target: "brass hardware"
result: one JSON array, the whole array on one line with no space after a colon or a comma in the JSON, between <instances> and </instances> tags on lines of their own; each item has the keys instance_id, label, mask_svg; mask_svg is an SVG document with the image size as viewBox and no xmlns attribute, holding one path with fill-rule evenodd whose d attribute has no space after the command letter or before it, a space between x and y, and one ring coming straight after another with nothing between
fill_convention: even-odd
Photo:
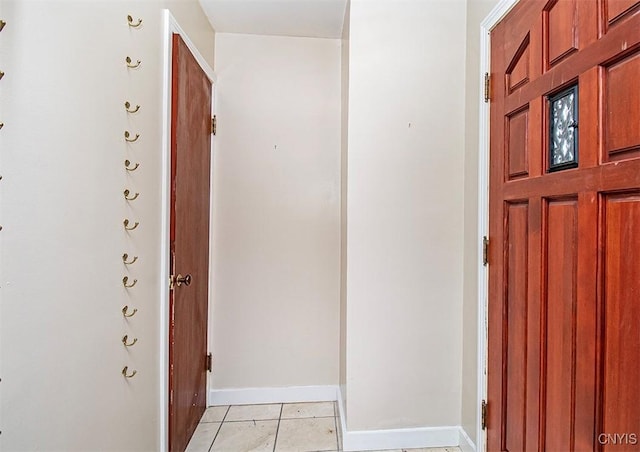
<instances>
[{"instance_id":1,"label":"brass hardware","mask_svg":"<svg viewBox=\"0 0 640 452\"><path fill-rule=\"evenodd\" d=\"M217 130L217 117L218 116L214 115L211 120L211 135L212 133L215 137Z\"/></svg>"},{"instance_id":2,"label":"brass hardware","mask_svg":"<svg viewBox=\"0 0 640 452\"><path fill-rule=\"evenodd\" d=\"M126 101L124 104L125 108L127 112L132 114L138 112L140 108L140 105L136 105L134 109L131 108L132 104L130 102Z\"/></svg>"},{"instance_id":3,"label":"brass hardware","mask_svg":"<svg viewBox=\"0 0 640 452\"><path fill-rule=\"evenodd\" d=\"M0 71L0 80L4 77L5 73L2 71Z\"/></svg>"},{"instance_id":4,"label":"brass hardware","mask_svg":"<svg viewBox=\"0 0 640 452\"><path fill-rule=\"evenodd\" d=\"M134 171L140 166L138 162L134 165L136 166L130 167L131 163L130 160L124 160L125 168L128 171Z\"/></svg>"},{"instance_id":5,"label":"brass hardware","mask_svg":"<svg viewBox=\"0 0 640 452\"><path fill-rule=\"evenodd\" d=\"M131 265L135 263L138 259L138 256L134 256L129 262L129 257L128 253L124 253L122 256L123 263L127 265Z\"/></svg>"},{"instance_id":6,"label":"brass hardware","mask_svg":"<svg viewBox=\"0 0 640 452\"><path fill-rule=\"evenodd\" d=\"M123 223L125 230L130 231L134 230L139 226L139 222L135 222L133 226L129 227L130 221L127 219L126 218L123 222Z\"/></svg>"},{"instance_id":7,"label":"brass hardware","mask_svg":"<svg viewBox=\"0 0 640 452\"><path fill-rule=\"evenodd\" d=\"M127 17L128 25L133 28L138 28L140 27L142 23L142 19L138 19L136 23L135 24L131 15L128 15Z\"/></svg>"},{"instance_id":8,"label":"brass hardware","mask_svg":"<svg viewBox=\"0 0 640 452\"><path fill-rule=\"evenodd\" d=\"M188 274L184 276L180 274L176 275L178 276L171 276L171 284L176 286L179 287L183 285L188 286L191 284L192 280L192 275Z\"/></svg>"},{"instance_id":9,"label":"brass hardware","mask_svg":"<svg viewBox=\"0 0 640 452\"><path fill-rule=\"evenodd\" d=\"M140 137L139 133L138 135L137 133L134 138L131 138L131 136L130 132L126 131L124 133L125 141L132 143L137 141Z\"/></svg>"},{"instance_id":10,"label":"brass hardware","mask_svg":"<svg viewBox=\"0 0 640 452\"><path fill-rule=\"evenodd\" d=\"M2 129L4 125L4 123L0 123L0 129Z\"/></svg>"},{"instance_id":11,"label":"brass hardware","mask_svg":"<svg viewBox=\"0 0 640 452\"><path fill-rule=\"evenodd\" d=\"M134 338L132 342L128 342L129 338L128 339L128 335L124 335L121 340L124 346L126 347L130 347L136 344L138 340L137 338Z\"/></svg>"},{"instance_id":12,"label":"brass hardware","mask_svg":"<svg viewBox=\"0 0 640 452\"><path fill-rule=\"evenodd\" d=\"M485 73L484 78L484 102L487 103L490 101L490 97L491 91L490 93L491 83L491 78L489 73Z\"/></svg>"},{"instance_id":13,"label":"brass hardware","mask_svg":"<svg viewBox=\"0 0 640 452\"><path fill-rule=\"evenodd\" d=\"M129 309L128 305L127 305L122 308L122 313L125 318L129 318L134 316L137 312L138 311L135 307L131 313L128 313L128 309Z\"/></svg>"},{"instance_id":14,"label":"brass hardware","mask_svg":"<svg viewBox=\"0 0 640 452\"><path fill-rule=\"evenodd\" d=\"M125 276L122 280L123 286L128 289L128 288L132 288L137 284L138 280L136 279L133 280L133 283L129 284L128 285L129 280L128 276Z\"/></svg>"},{"instance_id":15,"label":"brass hardware","mask_svg":"<svg viewBox=\"0 0 640 452\"><path fill-rule=\"evenodd\" d=\"M0 20L0 33L3 30L6 24L7 23L3 20Z\"/></svg>"},{"instance_id":16,"label":"brass hardware","mask_svg":"<svg viewBox=\"0 0 640 452\"><path fill-rule=\"evenodd\" d=\"M130 196L131 193L129 189L125 189L123 193L125 198L127 201L131 201L135 200L139 197L139 193L136 192L133 196Z\"/></svg>"},{"instance_id":17,"label":"brass hardware","mask_svg":"<svg viewBox=\"0 0 640 452\"><path fill-rule=\"evenodd\" d=\"M488 405L486 401L482 399L481 410L481 426L482 430L486 430L487 428L487 409Z\"/></svg>"},{"instance_id":18,"label":"brass hardware","mask_svg":"<svg viewBox=\"0 0 640 452\"><path fill-rule=\"evenodd\" d=\"M489 240L487 236L484 236L483 238L482 247L483 245L482 252L482 261L484 266L488 265L488 257L489 249L488 251L489 245Z\"/></svg>"},{"instance_id":19,"label":"brass hardware","mask_svg":"<svg viewBox=\"0 0 640 452\"><path fill-rule=\"evenodd\" d=\"M128 366L125 366L122 370L122 375L126 378L133 378L137 373L136 369L135 371L134 369L129 375L128 370Z\"/></svg>"},{"instance_id":20,"label":"brass hardware","mask_svg":"<svg viewBox=\"0 0 640 452\"><path fill-rule=\"evenodd\" d=\"M207 371L212 372L212 353L209 353L206 357L206 367Z\"/></svg>"},{"instance_id":21,"label":"brass hardware","mask_svg":"<svg viewBox=\"0 0 640 452\"><path fill-rule=\"evenodd\" d=\"M141 61L140 60L136 60L136 63L132 63L132 60L128 55L125 60L126 62L127 67L131 69L135 69L139 67L141 63Z\"/></svg>"}]
</instances>

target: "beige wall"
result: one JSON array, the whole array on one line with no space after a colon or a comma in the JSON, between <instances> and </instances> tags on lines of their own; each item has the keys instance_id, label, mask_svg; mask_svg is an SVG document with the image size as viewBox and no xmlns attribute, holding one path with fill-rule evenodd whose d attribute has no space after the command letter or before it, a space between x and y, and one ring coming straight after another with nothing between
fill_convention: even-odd
<instances>
[{"instance_id":1,"label":"beige wall","mask_svg":"<svg viewBox=\"0 0 640 452\"><path fill-rule=\"evenodd\" d=\"M428 1L352 0L350 30L348 170L347 364L347 430L360 430L455 425L460 424L462 332L463 185L464 127L465 1Z\"/></svg>"},{"instance_id":2,"label":"beige wall","mask_svg":"<svg viewBox=\"0 0 640 452\"><path fill-rule=\"evenodd\" d=\"M261 36L219 33L216 40L217 108L219 133L216 139L214 182L213 352L215 357L214 389L337 384L339 379L340 217L340 40Z\"/></svg>"},{"instance_id":3,"label":"beige wall","mask_svg":"<svg viewBox=\"0 0 640 452\"><path fill-rule=\"evenodd\" d=\"M341 283L340 290L340 377L339 382L343 400L346 395L346 358L347 322L347 217L348 211L347 206L348 178L348 129L349 99L349 33L350 11L350 0L348 0L345 11L341 44L341 164L340 168L341 176L341 236L340 251L341 255L340 270Z\"/></svg>"},{"instance_id":4,"label":"beige wall","mask_svg":"<svg viewBox=\"0 0 640 452\"><path fill-rule=\"evenodd\" d=\"M192 36L209 62L213 62L213 32L196 1L3 1L0 16L8 23L0 35L0 59L5 76L0 83L1 120L6 124L0 132L0 195L2 199L0 253L0 397L1 451L45 450L158 450L160 445L159 286L161 137L162 59L161 9L169 5L182 25ZM136 145L126 146L122 136L126 128L143 136ZM141 163L139 170L129 177L122 166L125 157ZM121 262L123 251L139 256L139 261L128 271ZM121 224L125 216L141 223L139 228L128 236ZM144 62L138 71L127 71L123 61L127 55ZM140 310L130 321L125 321L120 311L125 303ZM126 187L142 194L130 207L122 197ZM125 99L142 106L138 114L128 117L123 106ZM137 345L126 351L120 341L124 333L139 339ZM121 285L124 274L139 280L135 288L127 292ZM143 18L142 29L128 29L126 15ZM127 382L120 372L125 364L139 373Z\"/></svg>"},{"instance_id":5,"label":"beige wall","mask_svg":"<svg viewBox=\"0 0 640 452\"><path fill-rule=\"evenodd\" d=\"M477 251L478 243L478 195L479 109L482 96L480 89L480 80L484 77L480 72L480 24L498 2L498 0L467 0L466 57L465 86L466 93L464 179L464 263L463 330L462 391L462 426L470 437L475 441L477 436L477 409L478 394L477 389L478 367L478 299L478 262L480 258Z\"/></svg>"}]
</instances>

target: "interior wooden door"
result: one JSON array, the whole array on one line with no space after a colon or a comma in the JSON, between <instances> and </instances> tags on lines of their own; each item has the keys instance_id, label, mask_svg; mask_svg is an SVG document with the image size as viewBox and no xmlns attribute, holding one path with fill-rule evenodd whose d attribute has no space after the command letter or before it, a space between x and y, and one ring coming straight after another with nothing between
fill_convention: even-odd
<instances>
[{"instance_id":1,"label":"interior wooden door","mask_svg":"<svg viewBox=\"0 0 640 452\"><path fill-rule=\"evenodd\" d=\"M491 98L488 410L488 449L492 451L640 451L640 225L640 2L633 0L521 0L491 33Z\"/></svg>"},{"instance_id":2,"label":"interior wooden door","mask_svg":"<svg viewBox=\"0 0 640 452\"><path fill-rule=\"evenodd\" d=\"M175 279L170 297L169 380L169 442L171 451L184 451L206 407L206 370L208 301L211 125L212 84L180 36L173 34L172 87L171 174L171 218L170 239L172 275Z\"/></svg>"}]
</instances>

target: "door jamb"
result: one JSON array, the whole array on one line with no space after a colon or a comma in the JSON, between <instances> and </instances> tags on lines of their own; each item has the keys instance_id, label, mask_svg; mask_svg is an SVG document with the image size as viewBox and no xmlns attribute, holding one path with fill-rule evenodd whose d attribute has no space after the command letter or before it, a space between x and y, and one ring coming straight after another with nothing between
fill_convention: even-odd
<instances>
[{"instance_id":1,"label":"door jamb","mask_svg":"<svg viewBox=\"0 0 640 452\"><path fill-rule=\"evenodd\" d=\"M480 33L479 114L479 148L478 171L478 227L477 248L478 256L483 256L483 237L488 237L489 223L489 197L490 137L490 102L486 103L482 100L485 82L484 73L491 73L491 62L490 58L491 44L490 35L491 31L520 0L501 0L482 21L480 27ZM488 268L478 258L478 323L477 364L478 368L477 393L478 394L476 420L476 451L486 451L486 433L482 428L482 402L487 396L487 364L488 342Z\"/></svg>"},{"instance_id":2,"label":"door jamb","mask_svg":"<svg viewBox=\"0 0 640 452\"><path fill-rule=\"evenodd\" d=\"M162 14L163 20L162 117L162 141L161 216L160 272L159 361L159 391L160 435L159 442L161 451L168 451L168 414L169 330L168 326L169 318L170 240L171 164L171 129L172 49L172 37L174 33L179 34L202 69L212 83L212 116L215 110L215 84L216 78L213 70L168 9L163 9ZM212 305L211 301L212 295L211 283L209 281L208 319L207 338L208 351L212 349L211 337L209 333L211 322ZM214 139L212 135L211 146L210 189L210 212L212 212L213 204L213 157ZM211 273L213 225L210 221L209 234L209 273ZM211 380L207 377L207 405L210 401L209 386Z\"/></svg>"}]
</instances>

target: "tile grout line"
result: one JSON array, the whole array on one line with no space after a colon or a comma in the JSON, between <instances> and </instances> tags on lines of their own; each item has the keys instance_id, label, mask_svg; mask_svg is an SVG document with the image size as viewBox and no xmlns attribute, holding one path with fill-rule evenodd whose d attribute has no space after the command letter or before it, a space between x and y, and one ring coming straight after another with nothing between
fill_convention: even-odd
<instances>
[{"instance_id":1,"label":"tile grout line","mask_svg":"<svg viewBox=\"0 0 640 452\"><path fill-rule=\"evenodd\" d=\"M231 407L231 405L230 404L227 408L227 409L219 426L208 450L208 452L210 452L216 440L228 414Z\"/></svg>"},{"instance_id":2,"label":"tile grout line","mask_svg":"<svg viewBox=\"0 0 640 452\"><path fill-rule=\"evenodd\" d=\"M278 423L275 437L274 441L273 452L275 452L276 449L278 436L280 424L281 421L284 404L283 402L281 405L281 407L280 414L278 419Z\"/></svg>"}]
</instances>

